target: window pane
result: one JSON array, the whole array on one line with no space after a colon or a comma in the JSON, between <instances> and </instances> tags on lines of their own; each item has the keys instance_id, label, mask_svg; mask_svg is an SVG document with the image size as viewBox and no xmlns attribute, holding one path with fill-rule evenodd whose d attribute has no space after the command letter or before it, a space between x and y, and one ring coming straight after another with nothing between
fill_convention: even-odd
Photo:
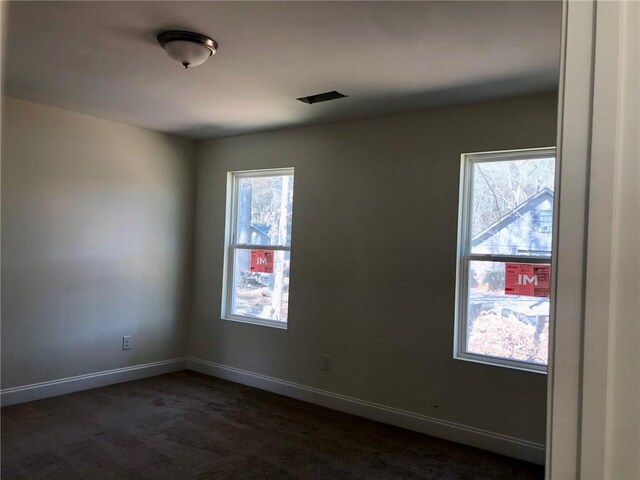
<instances>
[{"instance_id":1,"label":"window pane","mask_svg":"<svg viewBox=\"0 0 640 480\"><path fill-rule=\"evenodd\" d=\"M268 245L290 245L291 235L293 194L293 175L276 176L240 177L238 183L238 207L237 214L236 243L245 244Z\"/></svg>"},{"instance_id":2,"label":"window pane","mask_svg":"<svg viewBox=\"0 0 640 480\"><path fill-rule=\"evenodd\" d=\"M232 288L232 314L286 323L288 311L290 252L266 250L235 249Z\"/></svg>"},{"instance_id":3,"label":"window pane","mask_svg":"<svg viewBox=\"0 0 640 480\"><path fill-rule=\"evenodd\" d=\"M549 310L550 306L549 297L505 294L505 263L497 262L471 261L469 265L469 293L467 305L468 310L467 321L466 352L546 365L548 352ZM545 266L531 264L523 266L523 272L528 267L545 269ZM533 281L530 276L520 280L526 284ZM510 284L508 290L514 291ZM549 281L547 278L540 281Z\"/></svg>"},{"instance_id":4,"label":"window pane","mask_svg":"<svg viewBox=\"0 0 640 480\"><path fill-rule=\"evenodd\" d=\"M478 254L522 255L534 255L551 256L555 165L555 158L533 159L484 162L476 162L472 163L471 253Z\"/></svg>"}]
</instances>

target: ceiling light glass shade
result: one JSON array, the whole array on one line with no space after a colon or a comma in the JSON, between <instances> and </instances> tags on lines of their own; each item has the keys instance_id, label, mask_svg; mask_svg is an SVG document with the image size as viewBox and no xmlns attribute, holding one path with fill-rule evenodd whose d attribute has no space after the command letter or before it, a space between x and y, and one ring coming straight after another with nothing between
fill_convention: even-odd
<instances>
[{"instance_id":1,"label":"ceiling light glass shade","mask_svg":"<svg viewBox=\"0 0 640 480\"><path fill-rule=\"evenodd\" d=\"M191 32L175 31L163 32L158 37L158 41L171 57L180 63L186 68L197 66L203 63L216 52L218 47L216 41L203 35Z\"/></svg>"},{"instance_id":2,"label":"ceiling light glass shade","mask_svg":"<svg viewBox=\"0 0 640 480\"><path fill-rule=\"evenodd\" d=\"M170 56L187 68L190 67L194 67L202 64L212 55L212 51L208 48L200 44L194 43L187 41L173 41L165 44L165 49Z\"/></svg>"}]
</instances>

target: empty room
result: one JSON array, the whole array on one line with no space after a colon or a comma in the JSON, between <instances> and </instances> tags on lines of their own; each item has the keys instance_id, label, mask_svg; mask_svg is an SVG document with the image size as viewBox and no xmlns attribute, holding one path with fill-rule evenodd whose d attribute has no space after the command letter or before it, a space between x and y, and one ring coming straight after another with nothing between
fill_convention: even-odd
<instances>
[{"instance_id":1,"label":"empty room","mask_svg":"<svg viewBox=\"0 0 640 480\"><path fill-rule=\"evenodd\" d=\"M639 112L640 2L591 0L377 2L5 1L1 3L2 96L1 147L1 387L0 446L2 479L589 479L640 480Z\"/></svg>"}]
</instances>

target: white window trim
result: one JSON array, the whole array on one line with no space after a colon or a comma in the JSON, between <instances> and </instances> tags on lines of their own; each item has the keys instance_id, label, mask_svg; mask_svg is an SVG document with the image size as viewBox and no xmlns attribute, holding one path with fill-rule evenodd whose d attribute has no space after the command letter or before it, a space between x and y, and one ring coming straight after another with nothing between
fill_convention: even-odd
<instances>
[{"instance_id":1,"label":"white window trim","mask_svg":"<svg viewBox=\"0 0 640 480\"><path fill-rule=\"evenodd\" d=\"M284 322L245 316L230 313L233 303L233 289L232 285L233 277L234 253L236 249L250 249L254 248L263 250L284 251L291 251L291 245L268 245L234 244L235 235L237 226L238 183L241 178L265 176L263 177L274 176L291 175L295 177L293 167L282 168L236 171L227 172L227 186L225 228L225 239L221 316L222 320L265 326L288 330L289 318Z\"/></svg>"},{"instance_id":2,"label":"white window trim","mask_svg":"<svg viewBox=\"0 0 640 480\"><path fill-rule=\"evenodd\" d=\"M556 147L466 153L461 155L461 162L459 196L458 231L456 266L454 349L453 355L455 359L488 365L497 366L536 373L547 374L548 365L543 365L473 353L465 352L467 323L468 273L468 265L471 260L495 261L500 262L519 260L531 263L552 263L553 254L549 257L478 254L471 254L471 238L470 225L472 172L471 168L474 163L505 160L516 160L520 158L530 159L556 157Z\"/></svg>"}]
</instances>

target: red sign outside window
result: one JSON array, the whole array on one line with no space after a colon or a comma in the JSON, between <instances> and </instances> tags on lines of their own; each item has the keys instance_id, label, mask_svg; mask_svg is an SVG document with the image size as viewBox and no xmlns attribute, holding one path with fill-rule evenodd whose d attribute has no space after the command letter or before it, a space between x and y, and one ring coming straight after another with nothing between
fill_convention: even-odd
<instances>
[{"instance_id":1,"label":"red sign outside window","mask_svg":"<svg viewBox=\"0 0 640 480\"><path fill-rule=\"evenodd\" d=\"M541 297L548 297L550 285L550 265L546 264L536 264L506 263L505 270L505 294L510 295L519 295Z\"/></svg>"},{"instance_id":2,"label":"red sign outside window","mask_svg":"<svg viewBox=\"0 0 640 480\"><path fill-rule=\"evenodd\" d=\"M258 273L273 273L274 261L274 251L270 250L251 250L251 254L250 271Z\"/></svg>"}]
</instances>

